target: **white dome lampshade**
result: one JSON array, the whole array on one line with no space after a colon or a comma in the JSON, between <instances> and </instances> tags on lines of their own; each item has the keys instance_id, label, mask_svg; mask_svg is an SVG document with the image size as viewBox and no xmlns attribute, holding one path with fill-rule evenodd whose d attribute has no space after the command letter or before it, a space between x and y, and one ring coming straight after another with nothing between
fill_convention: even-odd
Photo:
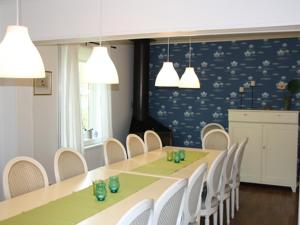
<instances>
[{"instance_id":1,"label":"white dome lampshade","mask_svg":"<svg viewBox=\"0 0 300 225\"><path fill-rule=\"evenodd\" d=\"M185 71L181 78L179 82L179 88L200 88L200 82L195 72L193 67L186 67Z\"/></svg>"},{"instance_id":2,"label":"white dome lampshade","mask_svg":"<svg viewBox=\"0 0 300 225\"><path fill-rule=\"evenodd\" d=\"M174 67L172 62L164 62L162 67L156 78L155 82L155 86L160 87L178 87L179 81L179 77Z\"/></svg>"},{"instance_id":3,"label":"white dome lampshade","mask_svg":"<svg viewBox=\"0 0 300 225\"><path fill-rule=\"evenodd\" d=\"M91 55L86 64L86 79L88 83L94 83L113 84L117 84L119 83L119 79L117 71L115 66L109 55L106 47L99 46L95 47L94 47Z\"/></svg>"},{"instance_id":4,"label":"white dome lampshade","mask_svg":"<svg viewBox=\"0 0 300 225\"><path fill-rule=\"evenodd\" d=\"M4 38L0 44L0 78L41 78L45 77L45 70L43 62L41 57L37 49L31 40L29 36L27 27L14 25L15 26L8 26Z\"/></svg>"}]
</instances>

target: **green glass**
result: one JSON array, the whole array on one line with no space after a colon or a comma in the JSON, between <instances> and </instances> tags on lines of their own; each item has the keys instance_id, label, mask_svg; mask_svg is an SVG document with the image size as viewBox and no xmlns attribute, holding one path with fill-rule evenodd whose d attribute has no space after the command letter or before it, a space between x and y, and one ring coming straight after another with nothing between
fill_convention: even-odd
<instances>
[{"instance_id":1,"label":"green glass","mask_svg":"<svg viewBox=\"0 0 300 225\"><path fill-rule=\"evenodd\" d=\"M96 183L96 197L98 201L104 201L106 197L107 194L106 189L106 185L104 181L99 181L101 182Z\"/></svg>"},{"instance_id":2,"label":"green glass","mask_svg":"<svg viewBox=\"0 0 300 225\"><path fill-rule=\"evenodd\" d=\"M99 180L94 180L93 183L93 195L96 196L96 184L100 182Z\"/></svg>"},{"instance_id":3,"label":"green glass","mask_svg":"<svg viewBox=\"0 0 300 225\"><path fill-rule=\"evenodd\" d=\"M174 152L173 157L175 163L180 163L180 157L179 152Z\"/></svg>"},{"instance_id":4,"label":"green glass","mask_svg":"<svg viewBox=\"0 0 300 225\"><path fill-rule=\"evenodd\" d=\"M167 161L173 161L173 151L171 150L167 150Z\"/></svg>"},{"instance_id":5,"label":"green glass","mask_svg":"<svg viewBox=\"0 0 300 225\"><path fill-rule=\"evenodd\" d=\"M180 150L179 151L180 160L183 161L185 160L185 150L182 149Z\"/></svg>"},{"instance_id":6,"label":"green glass","mask_svg":"<svg viewBox=\"0 0 300 225\"><path fill-rule=\"evenodd\" d=\"M112 193L117 193L120 187L119 177L117 176L113 176L109 177L109 188Z\"/></svg>"}]
</instances>

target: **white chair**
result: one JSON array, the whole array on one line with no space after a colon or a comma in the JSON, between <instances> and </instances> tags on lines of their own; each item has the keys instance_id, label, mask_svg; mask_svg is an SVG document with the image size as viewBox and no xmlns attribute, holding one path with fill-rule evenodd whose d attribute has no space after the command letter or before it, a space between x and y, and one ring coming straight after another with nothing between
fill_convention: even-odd
<instances>
[{"instance_id":1,"label":"white chair","mask_svg":"<svg viewBox=\"0 0 300 225\"><path fill-rule=\"evenodd\" d=\"M147 151L150 151L162 148L162 142L159 136L156 132L151 130L147 130L144 134L144 141L147 148Z\"/></svg>"},{"instance_id":2,"label":"white chair","mask_svg":"<svg viewBox=\"0 0 300 225\"><path fill-rule=\"evenodd\" d=\"M152 199L146 199L138 203L130 209L129 210L119 221L117 224L118 225L152 225L153 210L154 202Z\"/></svg>"},{"instance_id":3,"label":"white chair","mask_svg":"<svg viewBox=\"0 0 300 225\"><path fill-rule=\"evenodd\" d=\"M227 154L227 150L225 150L220 153L216 158L210 167L207 177L206 186L206 191L207 189L206 195L202 195L202 202L199 217L204 216L205 218L205 225L209 225L209 219L210 215L213 215L213 219L214 225L217 225L218 206L219 204L218 197L217 197L221 180L222 171L223 167L223 164Z\"/></svg>"},{"instance_id":4,"label":"white chair","mask_svg":"<svg viewBox=\"0 0 300 225\"><path fill-rule=\"evenodd\" d=\"M186 196L184 204L183 218L181 224L184 225L192 224L196 223L197 216L199 212L201 205L201 195L203 187L204 180L205 174L208 168L207 163L204 163L199 166L193 173L189 179L188 184Z\"/></svg>"},{"instance_id":5,"label":"white chair","mask_svg":"<svg viewBox=\"0 0 300 225\"><path fill-rule=\"evenodd\" d=\"M128 158L131 158L135 156L143 154L147 152L147 150L143 141L138 135L134 134L129 134L126 139L126 145L128 153Z\"/></svg>"},{"instance_id":6,"label":"white chair","mask_svg":"<svg viewBox=\"0 0 300 225\"><path fill-rule=\"evenodd\" d=\"M240 171L241 163L242 161L245 148L248 141L248 138L245 138L245 139L239 146L236 152L233 165L232 176L231 191L231 204L232 210L231 208L232 218L234 218L234 205L236 205L236 209L238 212L239 208L239 196L240 176Z\"/></svg>"},{"instance_id":7,"label":"white chair","mask_svg":"<svg viewBox=\"0 0 300 225\"><path fill-rule=\"evenodd\" d=\"M55 154L54 161L54 169L56 181L57 182L73 177L80 174L87 173L88 171L87 165L85 160L83 156L77 151L73 149L69 148L62 148L58 150L57 150Z\"/></svg>"},{"instance_id":8,"label":"white chair","mask_svg":"<svg viewBox=\"0 0 300 225\"><path fill-rule=\"evenodd\" d=\"M208 124L204 126L201 130L201 140L202 142L203 138L207 132L208 132L212 130L217 129L225 130L225 129L221 124L215 123L208 123Z\"/></svg>"},{"instance_id":9,"label":"white chair","mask_svg":"<svg viewBox=\"0 0 300 225\"><path fill-rule=\"evenodd\" d=\"M238 147L238 143L236 143L231 146L229 150L226 158L224 161L221 180L219 193L218 198L220 203L219 204L219 209L220 217L219 215L220 221L220 225L223 225L223 202L226 201L226 214L227 224L231 223L230 222L230 198L231 188L230 184L232 181L232 176L233 164L235 156L236 151Z\"/></svg>"},{"instance_id":10,"label":"white chair","mask_svg":"<svg viewBox=\"0 0 300 225\"><path fill-rule=\"evenodd\" d=\"M12 159L7 163L4 169L3 174L3 184L4 198L8 199L45 187L49 185L48 178L45 170L43 166L37 161L32 158L24 156L20 156Z\"/></svg>"},{"instance_id":11,"label":"white chair","mask_svg":"<svg viewBox=\"0 0 300 225\"><path fill-rule=\"evenodd\" d=\"M182 179L177 181L166 190L155 203L154 208L153 223L151 224L156 225L180 225L182 217L183 211L183 201L185 197L186 190L187 184L188 183L187 179Z\"/></svg>"},{"instance_id":12,"label":"white chair","mask_svg":"<svg viewBox=\"0 0 300 225\"><path fill-rule=\"evenodd\" d=\"M210 149L225 150L229 149L230 145L230 138L227 132L223 130L218 129L214 129L206 133L202 141L202 148L205 149Z\"/></svg>"},{"instance_id":13,"label":"white chair","mask_svg":"<svg viewBox=\"0 0 300 225\"><path fill-rule=\"evenodd\" d=\"M104 144L104 155L105 163L106 165L118 162L127 159L126 151L125 148L121 142L114 138L110 138L106 140Z\"/></svg>"}]
</instances>

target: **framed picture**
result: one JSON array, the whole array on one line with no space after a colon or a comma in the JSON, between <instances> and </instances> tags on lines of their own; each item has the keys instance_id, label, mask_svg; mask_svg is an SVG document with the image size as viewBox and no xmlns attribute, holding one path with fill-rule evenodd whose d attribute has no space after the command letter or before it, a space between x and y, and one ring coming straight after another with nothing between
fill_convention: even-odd
<instances>
[{"instance_id":1,"label":"framed picture","mask_svg":"<svg viewBox=\"0 0 300 225\"><path fill-rule=\"evenodd\" d=\"M52 93L52 72L50 71L45 71L45 78L37 78L33 80L33 89L34 95L51 95Z\"/></svg>"}]
</instances>

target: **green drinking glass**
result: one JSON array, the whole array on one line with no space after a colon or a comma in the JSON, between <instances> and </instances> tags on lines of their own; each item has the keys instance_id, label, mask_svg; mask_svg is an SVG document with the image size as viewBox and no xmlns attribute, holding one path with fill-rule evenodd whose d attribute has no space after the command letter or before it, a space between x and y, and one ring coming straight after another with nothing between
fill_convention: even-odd
<instances>
[{"instance_id":1,"label":"green drinking glass","mask_svg":"<svg viewBox=\"0 0 300 225\"><path fill-rule=\"evenodd\" d=\"M93 186L93 195L96 196L96 184L100 182L99 180L94 180L92 184Z\"/></svg>"},{"instance_id":2,"label":"green drinking glass","mask_svg":"<svg viewBox=\"0 0 300 225\"><path fill-rule=\"evenodd\" d=\"M183 161L185 160L185 150L182 149L180 150L179 151L180 160Z\"/></svg>"},{"instance_id":3,"label":"green drinking glass","mask_svg":"<svg viewBox=\"0 0 300 225\"><path fill-rule=\"evenodd\" d=\"M167 161L173 161L173 151L171 150L167 150Z\"/></svg>"},{"instance_id":4,"label":"green drinking glass","mask_svg":"<svg viewBox=\"0 0 300 225\"><path fill-rule=\"evenodd\" d=\"M117 176L113 176L109 177L109 188L112 193L117 193L120 187L119 177Z\"/></svg>"},{"instance_id":5,"label":"green drinking glass","mask_svg":"<svg viewBox=\"0 0 300 225\"><path fill-rule=\"evenodd\" d=\"M179 152L174 152L173 157L175 163L180 163L180 157Z\"/></svg>"},{"instance_id":6,"label":"green drinking glass","mask_svg":"<svg viewBox=\"0 0 300 225\"><path fill-rule=\"evenodd\" d=\"M104 181L99 181L101 182L96 183L96 197L98 201L104 201L106 197L107 194L106 189L106 185Z\"/></svg>"}]
</instances>

